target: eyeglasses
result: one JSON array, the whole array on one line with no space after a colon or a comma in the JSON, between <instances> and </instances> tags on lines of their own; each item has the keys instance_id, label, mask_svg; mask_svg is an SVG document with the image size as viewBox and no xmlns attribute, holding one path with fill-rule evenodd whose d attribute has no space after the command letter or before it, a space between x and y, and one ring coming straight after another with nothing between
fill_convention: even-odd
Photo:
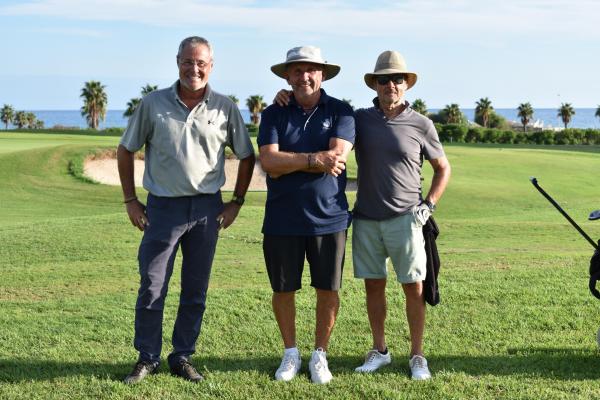
<instances>
[{"instance_id":1,"label":"eyeglasses","mask_svg":"<svg viewBox=\"0 0 600 400\"><path fill-rule=\"evenodd\" d=\"M181 66L185 67L186 68L192 68L196 65L197 65L199 69L203 70L207 68L209 64L202 60L183 59L184 60L179 60Z\"/></svg>"},{"instance_id":2,"label":"eyeglasses","mask_svg":"<svg viewBox=\"0 0 600 400\"><path fill-rule=\"evenodd\" d=\"M377 75L376 80L379 85L385 85L389 83L391 81L395 84L402 84L404 81L404 75L400 74L396 74L398 75L384 75L378 76Z\"/></svg>"}]
</instances>

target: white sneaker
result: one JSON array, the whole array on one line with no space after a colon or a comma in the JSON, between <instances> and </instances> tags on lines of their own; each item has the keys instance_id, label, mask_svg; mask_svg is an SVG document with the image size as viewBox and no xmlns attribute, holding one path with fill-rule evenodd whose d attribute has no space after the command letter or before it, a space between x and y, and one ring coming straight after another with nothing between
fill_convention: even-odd
<instances>
[{"instance_id":1,"label":"white sneaker","mask_svg":"<svg viewBox=\"0 0 600 400\"><path fill-rule=\"evenodd\" d=\"M418 355L414 355L409 361L409 365L412 375L412 379L417 380L426 380L431 378L431 374L428 368L427 360L422 356Z\"/></svg>"},{"instance_id":2,"label":"white sneaker","mask_svg":"<svg viewBox=\"0 0 600 400\"><path fill-rule=\"evenodd\" d=\"M284 354L281 363L279 367L275 373L275 379L279 381L289 381L295 377L300 369L301 365L301 360L299 352Z\"/></svg>"},{"instance_id":3,"label":"white sneaker","mask_svg":"<svg viewBox=\"0 0 600 400\"><path fill-rule=\"evenodd\" d=\"M317 384L325 384L329 383L332 379L332 375L328 367L328 363L326 358L326 354L322 348L317 348L312 354L309 364L309 368L311 376L312 381Z\"/></svg>"},{"instance_id":4,"label":"white sneaker","mask_svg":"<svg viewBox=\"0 0 600 400\"><path fill-rule=\"evenodd\" d=\"M380 353L378 350L375 349L368 352L365 358L364 364L360 366L355 369L356 372L365 373L371 373L382 367L391 363L391 355L389 351L385 354Z\"/></svg>"}]
</instances>

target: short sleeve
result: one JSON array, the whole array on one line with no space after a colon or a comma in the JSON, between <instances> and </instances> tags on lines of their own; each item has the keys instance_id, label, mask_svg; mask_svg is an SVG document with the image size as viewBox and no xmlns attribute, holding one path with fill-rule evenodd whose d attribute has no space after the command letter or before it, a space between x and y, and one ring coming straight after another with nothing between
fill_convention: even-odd
<instances>
[{"instance_id":1,"label":"short sleeve","mask_svg":"<svg viewBox=\"0 0 600 400\"><path fill-rule=\"evenodd\" d=\"M344 102L340 102L338 106L338 117L331 136L332 137L343 139L353 144L355 143L356 133L354 112L350 106Z\"/></svg>"},{"instance_id":2,"label":"short sleeve","mask_svg":"<svg viewBox=\"0 0 600 400\"><path fill-rule=\"evenodd\" d=\"M281 108L275 104L267 107L262 113L259 128L257 143L259 147L265 145L273 144L277 144L279 140L277 122L277 116L278 112L277 108Z\"/></svg>"},{"instance_id":3,"label":"short sleeve","mask_svg":"<svg viewBox=\"0 0 600 400\"><path fill-rule=\"evenodd\" d=\"M440 158L446 155L445 154L437 132L433 123L431 120L427 119L426 124L423 147L423 152L425 159L430 160Z\"/></svg>"},{"instance_id":4,"label":"short sleeve","mask_svg":"<svg viewBox=\"0 0 600 400\"><path fill-rule=\"evenodd\" d=\"M227 130L228 128L228 145L239 160L246 158L254 153L254 149L250 140L248 132L242 117L237 106L232 104L229 112Z\"/></svg>"},{"instance_id":5,"label":"short sleeve","mask_svg":"<svg viewBox=\"0 0 600 400\"><path fill-rule=\"evenodd\" d=\"M148 108L148 104L142 99L136 108L133 114L129 119L127 126L119 143L124 146L128 151L133 152L137 151L143 147L152 133L152 124L149 117L150 114Z\"/></svg>"}]
</instances>

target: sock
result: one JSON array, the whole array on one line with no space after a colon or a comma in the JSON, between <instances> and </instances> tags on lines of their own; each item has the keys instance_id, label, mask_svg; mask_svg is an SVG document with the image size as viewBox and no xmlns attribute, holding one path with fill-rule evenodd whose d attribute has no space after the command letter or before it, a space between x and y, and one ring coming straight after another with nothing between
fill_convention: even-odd
<instances>
[{"instance_id":1,"label":"sock","mask_svg":"<svg viewBox=\"0 0 600 400\"><path fill-rule=\"evenodd\" d=\"M285 348L284 351L284 355L293 354L299 354L297 347L293 347L291 348Z\"/></svg>"},{"instance_id":2,"label":"sock","mask_svg":"<svg viewBox=\"0 0 600 400\"><path fill-rule=\"evenodd\" d=\"M384 351L378 351L380 354L385 355L388 353L388 349L386 345L386 349L385 347Z\"/></svg>"}]
</instances>

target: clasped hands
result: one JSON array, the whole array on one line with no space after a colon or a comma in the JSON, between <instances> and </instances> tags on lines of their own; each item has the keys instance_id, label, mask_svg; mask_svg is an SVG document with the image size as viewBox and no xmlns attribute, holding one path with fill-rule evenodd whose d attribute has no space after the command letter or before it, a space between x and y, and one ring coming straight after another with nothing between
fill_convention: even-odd
<instances>
[{"instance_id":1,"label":"clasped hands","mask_svg":"<svg viewBox=\"0 0 600 400\"><path fill-rule=\"evenodd\" d=\"M309 156L313 161L309 163L311 169L313 169L324 172L335 177L339 176L345 170L346 166L346 158L340 153L336 151L332 150L328 150L315 153L313 153Z\"/></svg>"}]
</instances>

